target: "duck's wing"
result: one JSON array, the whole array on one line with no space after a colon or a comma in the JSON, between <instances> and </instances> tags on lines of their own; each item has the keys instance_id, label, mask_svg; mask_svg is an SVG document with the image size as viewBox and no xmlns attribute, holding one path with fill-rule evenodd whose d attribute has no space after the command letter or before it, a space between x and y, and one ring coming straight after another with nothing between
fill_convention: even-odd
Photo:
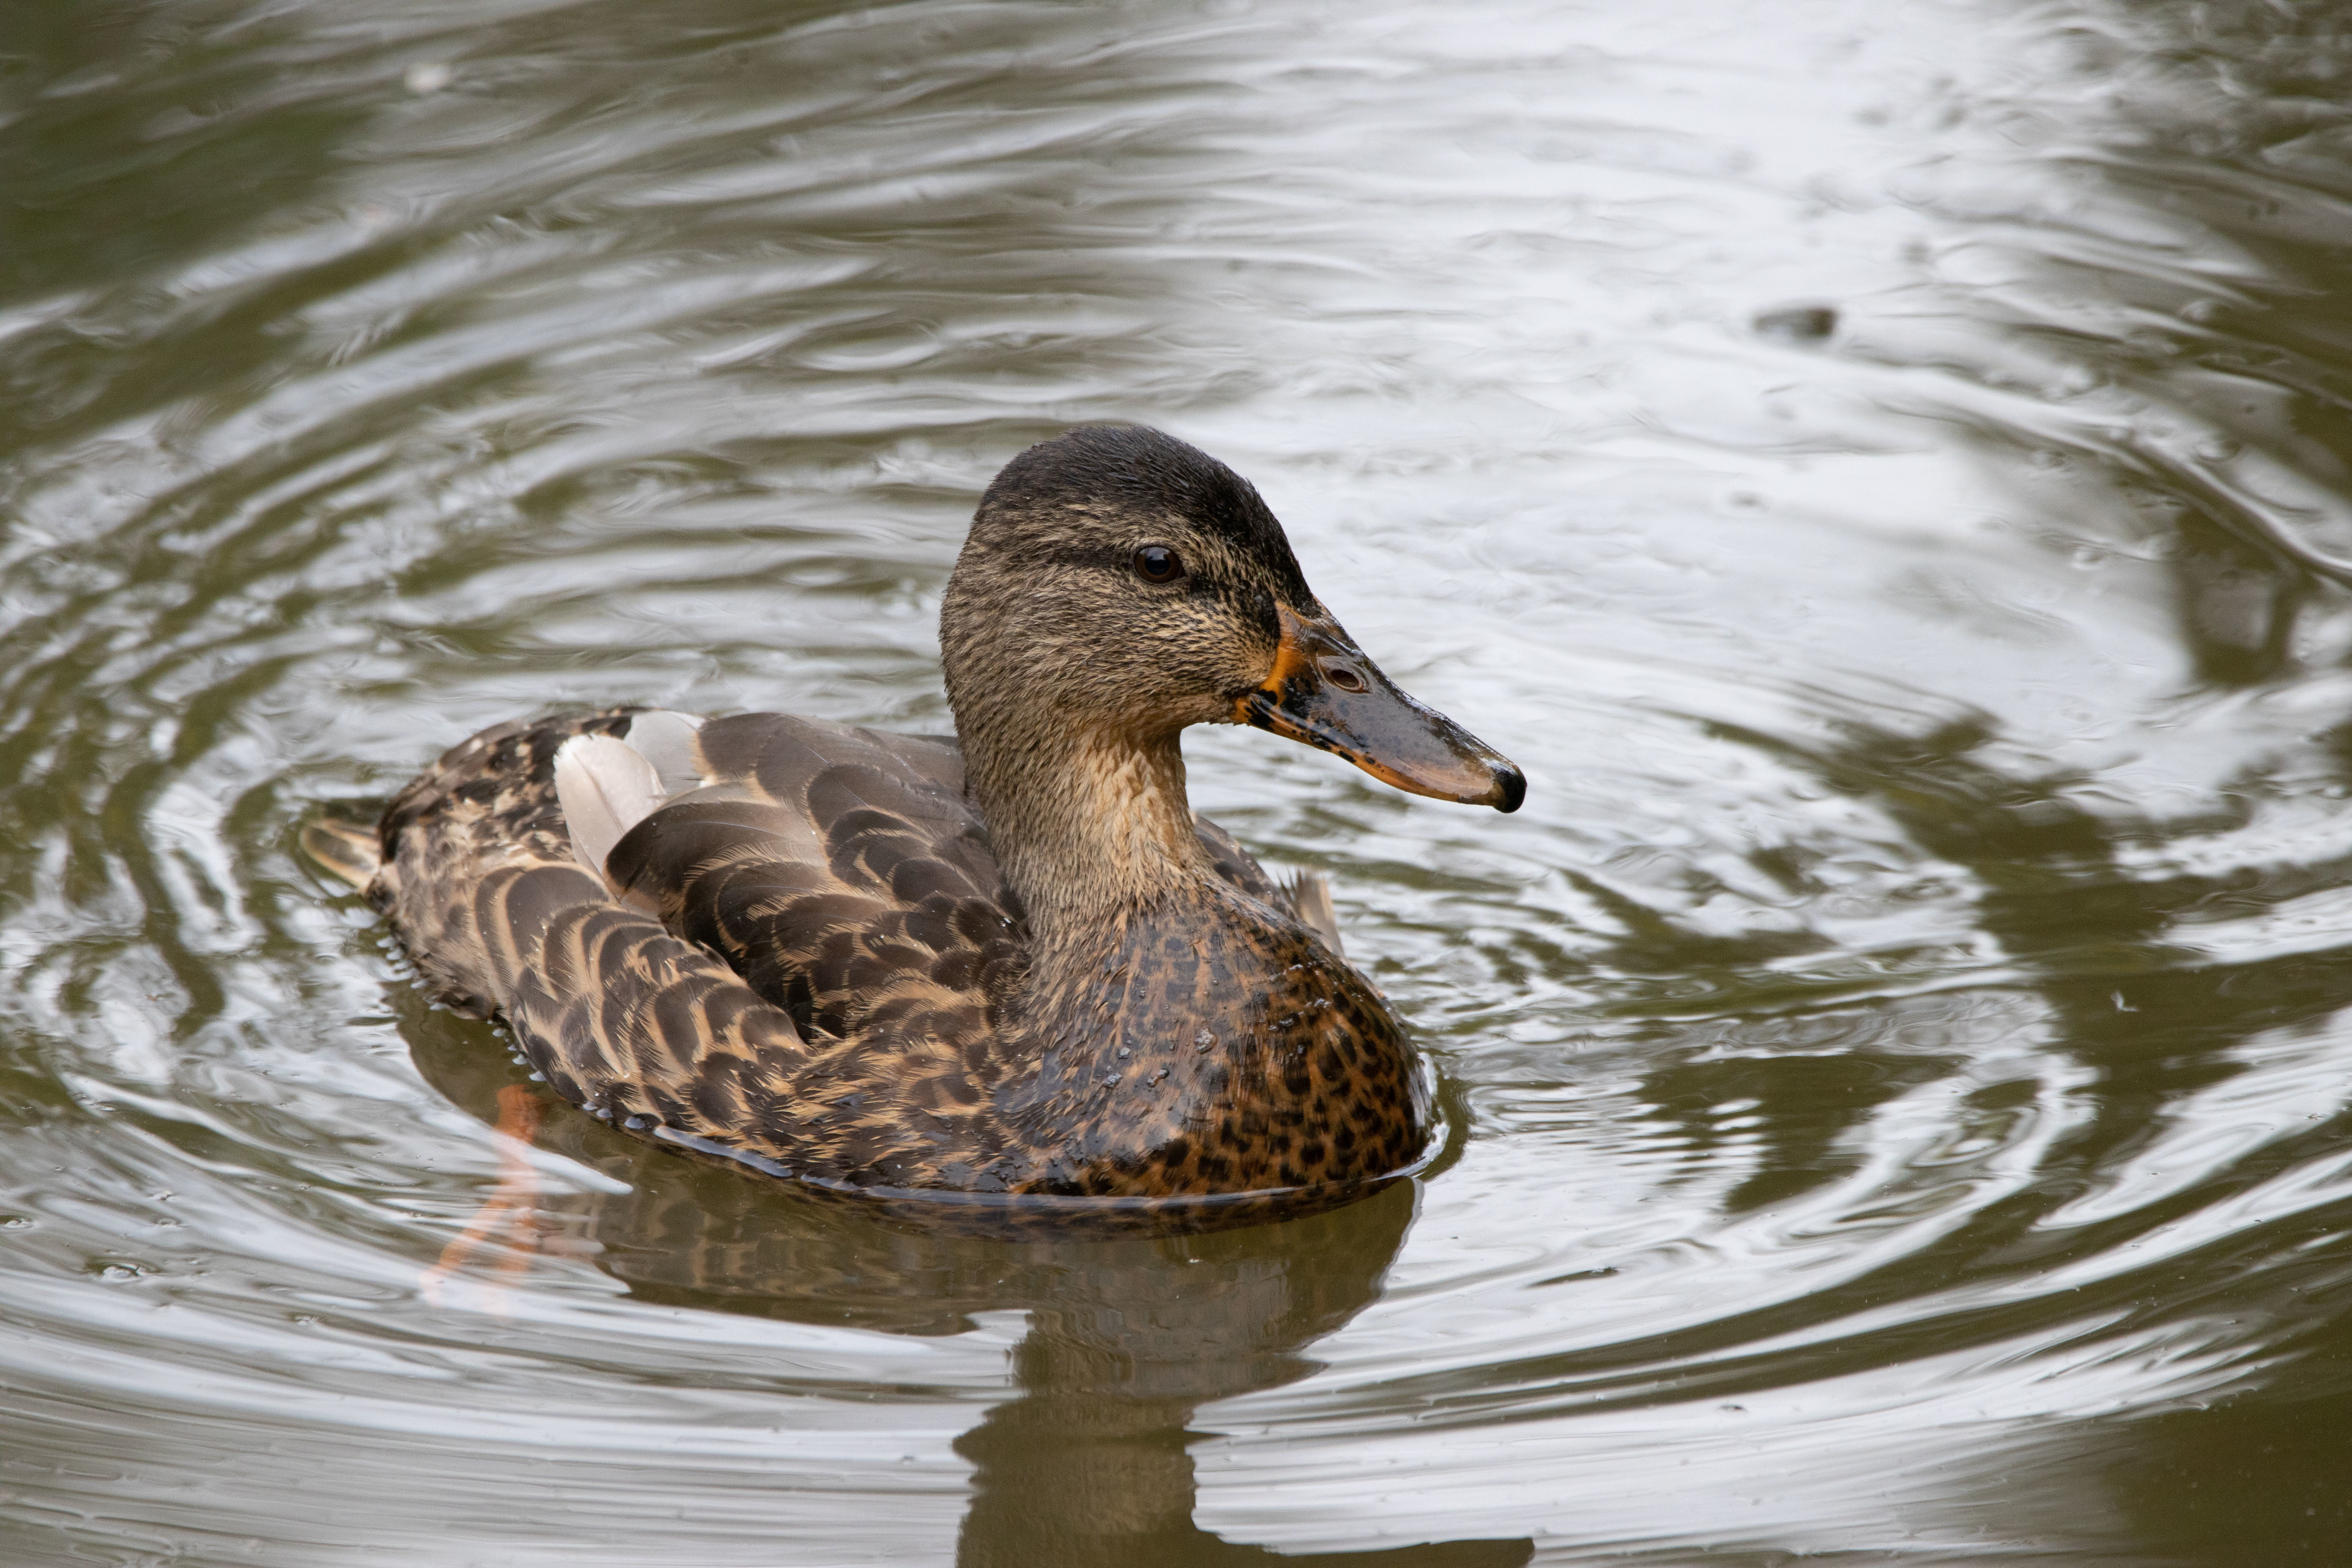
<instances>
[{"instance_id":1,"label":"duck's wing","mask_svg":"<svg viewBox=\"0 0 2352 1568\"><path fill-rule=\"evenodd\" d=\"M965 797L961 753L953 741L894 734L774 713L712 720L693 733L690 762L700 785L667 800L619 838L603 865L621 900L656 914L671 931L723 956L756 994L785 1010L812 1042L864 1036L873 1049L915 1047L904 1043L929 1037L966 1060L977 1093L995 1041L995 1009L1022 963L1022 923L977 814Z\"/></svg>"},{"instance_id":2,"label":"duck's wing","mask_svg":"<svg viewBox=\"0 0 2352 1568\"><path fill-rule=\"evenodd\" d=\"M674 928L647 896L661 886L659 875L628 882L625 898L580 858L569 824L558 779L558 760L583 737L625 741L649 717L648 734L663 731L661 717L614 712L499 727L456 748L395 798L379 827L383 856L369 895L384 907L441 1000L478 1015L499 1015L554 1091L644 1135L766 1162L807 1176L893 1185L987 1185L991 1142L976 1123L982 1101L966 1087L971 1067L950 1048L879 1053L810 1032L728 962L714 937L746 915L743 880L708 878L729 864L855 869L856 852L885 859L887 833L838 809L823 817L838 845L814 864L787 850L812 838L789 813L756 810L757 776L727 773L732 734L719 721L712 777L623 830L611 860L658 847L648 866L735 896L680 901L696 935ZM889 930L869 897L832 905L857 955L886 963L898 956L867 931ZM600 777L614 758L592 746L579 761L617 822L649 801ZM974 985L948 995L916 985L906 969L877 978L877 994L969 1005L984 966L972 964ZM656 768L656 777L693 785L703 774ZM862 975L832 975L835 987L855 990ZM682 746L701 764L690 721ZM746 967L772 981L776 968Z\"/></svg>"},{"instance_id":3,"label":"duck's wing","mask_svg":"<svg viewBox=\"0 0 2352 1568\"><path fill-rule=\"evenodd\" d=\"M397 795L378 826L381 858L367 895L386 910L437 1000L469 1015L503 1016L531 1061L564 1098L620 1116L663 1114L675 1089L700 1085L713 1120L756 1126L790 1087L808 1055L788 1015L754 998L722 962L614 899L604 881L577 860L556 787L556 760L567 742L626 733L633 716L617 711L498 726L454 748Z\"/></svg>"}]
</instances>

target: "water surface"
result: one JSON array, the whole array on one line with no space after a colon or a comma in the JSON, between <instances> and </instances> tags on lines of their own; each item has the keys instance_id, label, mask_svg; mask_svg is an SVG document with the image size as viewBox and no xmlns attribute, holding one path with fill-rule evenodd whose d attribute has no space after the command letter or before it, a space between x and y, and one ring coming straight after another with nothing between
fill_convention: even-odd
<instances>
[{"instance_id":1,"label":"water surface","mask_svg":"<svg viewBox=\"0 0 2352 1568\"><path fill-rule=\"evenodd\" d=\"M1677 0L1643 5L701 0L35 0L0 23L0 1559L11 1563L2334 1563L2352 1555L2352 33L2341 6ZM1328 871L1350 943L1441 1065L1459 1137L1426 1178L1335 1215L1205 1237L1009 1241L938 1235L663 1155L556 1107L523 1152L489 1125L515 1070L492 1031L425 1007L373 916L299 859L301 822L385 796L446 744L513 714L621 700L940 729L936 603L980 486L1024 444L1094 418L1160 425L1256 479L1324 598L1392 675L1524 765L1530 801L1512 818L1403 798L1328 758L1252 733L1195 733L1194 798L1272 863ZM433 1269L488 1200L495 1232L454 1274Z\"/></svg>"}]
</instances>

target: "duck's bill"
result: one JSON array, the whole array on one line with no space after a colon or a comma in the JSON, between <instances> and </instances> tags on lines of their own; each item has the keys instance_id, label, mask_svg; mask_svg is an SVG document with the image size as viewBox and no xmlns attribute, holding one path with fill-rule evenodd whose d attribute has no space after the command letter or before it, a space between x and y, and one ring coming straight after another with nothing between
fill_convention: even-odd
<instances>
[{"instance_id":1,"label":"duck's bill","mask_svg":"<svg viewBox=\"0 0 2352 1568\"><path fill-rule=\"evenodd\" d=\"M1282 633L1273 671L1265 682L1236 697L1232 718L1346 758L1376 778L1405 791L1444 800L1491 805L1505 813L1515 811L1525 798L1525 777L1516 766L1450 720L1395 688L1334 621L1300 618L1286 607L1279 610Z\"/></svg>"}]
</instances>

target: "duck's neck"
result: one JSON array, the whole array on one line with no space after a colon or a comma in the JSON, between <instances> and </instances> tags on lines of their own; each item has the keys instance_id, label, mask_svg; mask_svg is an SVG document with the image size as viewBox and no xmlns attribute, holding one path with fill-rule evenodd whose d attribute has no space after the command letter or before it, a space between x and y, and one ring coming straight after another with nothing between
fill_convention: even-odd
<instances>
[{"instance_id":1,"label":"duck's neck","mask_svg":"<svg viewBox=\"0 0 2352 1568\"><path fill-rule=\"evenodd\" d=\"M1193 826L1178 731L1140 736L1107 730L1040 731L1032 725L993 723L990 714L959 714L968 780L1009 883L1025 908L1035 957L1070 953L1109 938L1127 921L1213 883L1216 875Z\"/></svg>"}]
</instances>

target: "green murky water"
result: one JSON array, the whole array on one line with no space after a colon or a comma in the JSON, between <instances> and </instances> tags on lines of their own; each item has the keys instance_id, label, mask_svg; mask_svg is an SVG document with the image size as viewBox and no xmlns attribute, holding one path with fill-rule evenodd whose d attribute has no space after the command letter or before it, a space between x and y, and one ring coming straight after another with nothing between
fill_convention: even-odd
<instances>
[{"instance_id":1,"label":"green murky water","mask_svg":"<svg viewBox=\"0 0 2352 1568\"><path fill-rule=\"evenodd\" d=\"M23 0L0 31L0 1562L47 1563L961 1564L1697 1563L2263 1564L2352 1556L2352 11L2339 5L1789 1L761 5L743 0ZM1324 598L1399 680L1515 756L1534 787L1515 818L1407 800L1307 750L1225 731L1192 742L1195 798L1273 862L1329 871L1351 943L1441 1061L1464 1136L1427 1179L1335 1215L1199 1239L1011 1242L929 1235L662 1156L562 1111L530 1153L540 1196L436 1289L427 1271L509 1174L488 1118L510 1069L490 1032L422 1005L368 914L303 869L291 836L322 805L383 797L446 743L511 714L619 700L939 728L935 603L980 485L1024 443L1098 417L1157 423L1234 462L1267 493Z\"/></svg>"}]
</instances>

